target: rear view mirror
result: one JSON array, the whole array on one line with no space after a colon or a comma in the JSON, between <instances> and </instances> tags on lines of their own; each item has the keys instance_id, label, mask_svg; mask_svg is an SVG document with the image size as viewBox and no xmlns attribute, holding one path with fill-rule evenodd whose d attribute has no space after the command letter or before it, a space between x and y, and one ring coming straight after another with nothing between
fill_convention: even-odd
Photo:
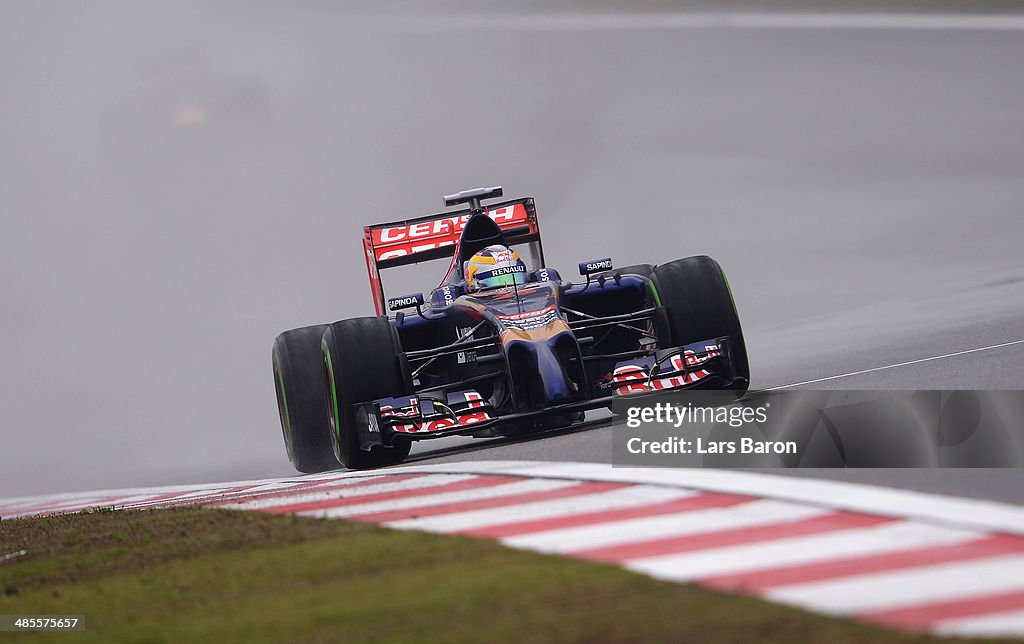
<instances>
[{"instance_id":1,"label":"rear view mirror","mask_svg":"<svg viewBox=\"0 0 1024 644\"><path fill-rule=\"evenodd\" d=\"M587 276L596 273L613 269L613 263L611 258L603 258L605 259L593 260L579 263L579 271L581 276Z\"/></svg>"},{"instance_id":2,"label":"rear view mirror","mask_svg":"<svg viewBox=\"0 0 1024 644\"><path fill-rule=\"evenodd\" d=\"M388 310L395 311L402 309L421 306L423 304L424 300L422 293L418 293L414 294L387 299Z\"/></svg>"}]
</instances>

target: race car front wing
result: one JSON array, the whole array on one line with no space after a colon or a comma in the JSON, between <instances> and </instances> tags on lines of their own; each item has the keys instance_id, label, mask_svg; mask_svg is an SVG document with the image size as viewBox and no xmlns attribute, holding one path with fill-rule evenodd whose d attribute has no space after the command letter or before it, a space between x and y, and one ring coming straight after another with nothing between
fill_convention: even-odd
<instances>
[{"instance_id":1,"label":"race car front wing","mask_svg":"<svg viewBox=\"0 0 1024 644\"><path fill-rule=\"evenodd\" d=\"M523 412L501 414L492 403L473 388L446 393L435 392L380 399L356 406L361 446L366 450L378 445L391 445L395 438L401 436L413 440L479 433L503 423L611 406L615 399L654 396L664 392L705 387L725 388L732 384L736 378L729 350L728 337L722 337L689 344L679 348L646 352L636 357L618 362L610 373L594 386L595 397Z\"/></svg>"}]
</instances>

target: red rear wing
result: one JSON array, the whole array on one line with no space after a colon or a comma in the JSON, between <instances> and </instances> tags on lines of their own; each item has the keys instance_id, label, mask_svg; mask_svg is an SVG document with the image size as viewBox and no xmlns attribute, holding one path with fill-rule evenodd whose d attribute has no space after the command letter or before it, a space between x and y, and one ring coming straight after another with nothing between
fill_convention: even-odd
<instances>
[{"instance_id":1,"label":"red rear wing","mask_svg":"<svg viewBox=\"0 0 1024 644\"><path fill-rule=\"evenodd\" d=\"M463 228L471 215L469 208L406 220L368 226L364 228L364 248L372 296L377 314L382 316L386 312L384 294L379 272L383 269L454 256ZM533 198L527 197L488 206L488 214L506 234L506 240L510 245L540 240L539 227Z\"/></svg>"}]
</instances>

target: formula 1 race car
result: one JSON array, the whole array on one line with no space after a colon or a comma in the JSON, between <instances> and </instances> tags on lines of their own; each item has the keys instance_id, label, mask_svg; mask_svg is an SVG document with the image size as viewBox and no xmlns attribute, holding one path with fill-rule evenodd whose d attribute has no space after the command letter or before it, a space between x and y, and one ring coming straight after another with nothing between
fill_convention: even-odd
<instances>
[{"instance_id":1,"label":"formula 1 race car","mask_svg":"<svg viewBox=\"0 0 1024 644\"><path fill-rule=\"evenodd\" d=\"M376 315L285 331L273 345L273 371L281 424L290 461L303 473L338 468L371 468L401 462L409 453L411 441L454 435L485 437L517 434L566 426L582 421L584 410L610 406L615 398L690 388L730 389L741 396L749 384L749 368L741 327L726 277L717 262L706 256L690 257L655 266L644 264L614 270L610 257L579 262L582 283L569 283L545 263L534 199L529 197L484 206L481 201L502 196L501 187L468 190L444 197L446 206L469 205L461 210L365 227L363 242ZM441 283L426 296L417 293L386 299L380 275L383 269L450 257L451 262Z\"/></svg>"}]
</instances>

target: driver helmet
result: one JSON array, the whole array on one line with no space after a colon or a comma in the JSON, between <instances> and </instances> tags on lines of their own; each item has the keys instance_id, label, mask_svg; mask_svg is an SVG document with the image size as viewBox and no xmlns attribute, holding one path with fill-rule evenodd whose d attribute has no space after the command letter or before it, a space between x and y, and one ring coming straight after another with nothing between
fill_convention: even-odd
<instances>
[{"instance_id":1,"label":"driver helmet","mask_svg":"<svg viewBox=\"0 0 1024 644\"><path fill-rule=\"evenodd\" d=\"M491 245L477 252L464 264L464 274L467 286L470 291L525 284L527 275L526 265L519 257L515 250L502 245Z\"/></svg>"}]
</instances>

